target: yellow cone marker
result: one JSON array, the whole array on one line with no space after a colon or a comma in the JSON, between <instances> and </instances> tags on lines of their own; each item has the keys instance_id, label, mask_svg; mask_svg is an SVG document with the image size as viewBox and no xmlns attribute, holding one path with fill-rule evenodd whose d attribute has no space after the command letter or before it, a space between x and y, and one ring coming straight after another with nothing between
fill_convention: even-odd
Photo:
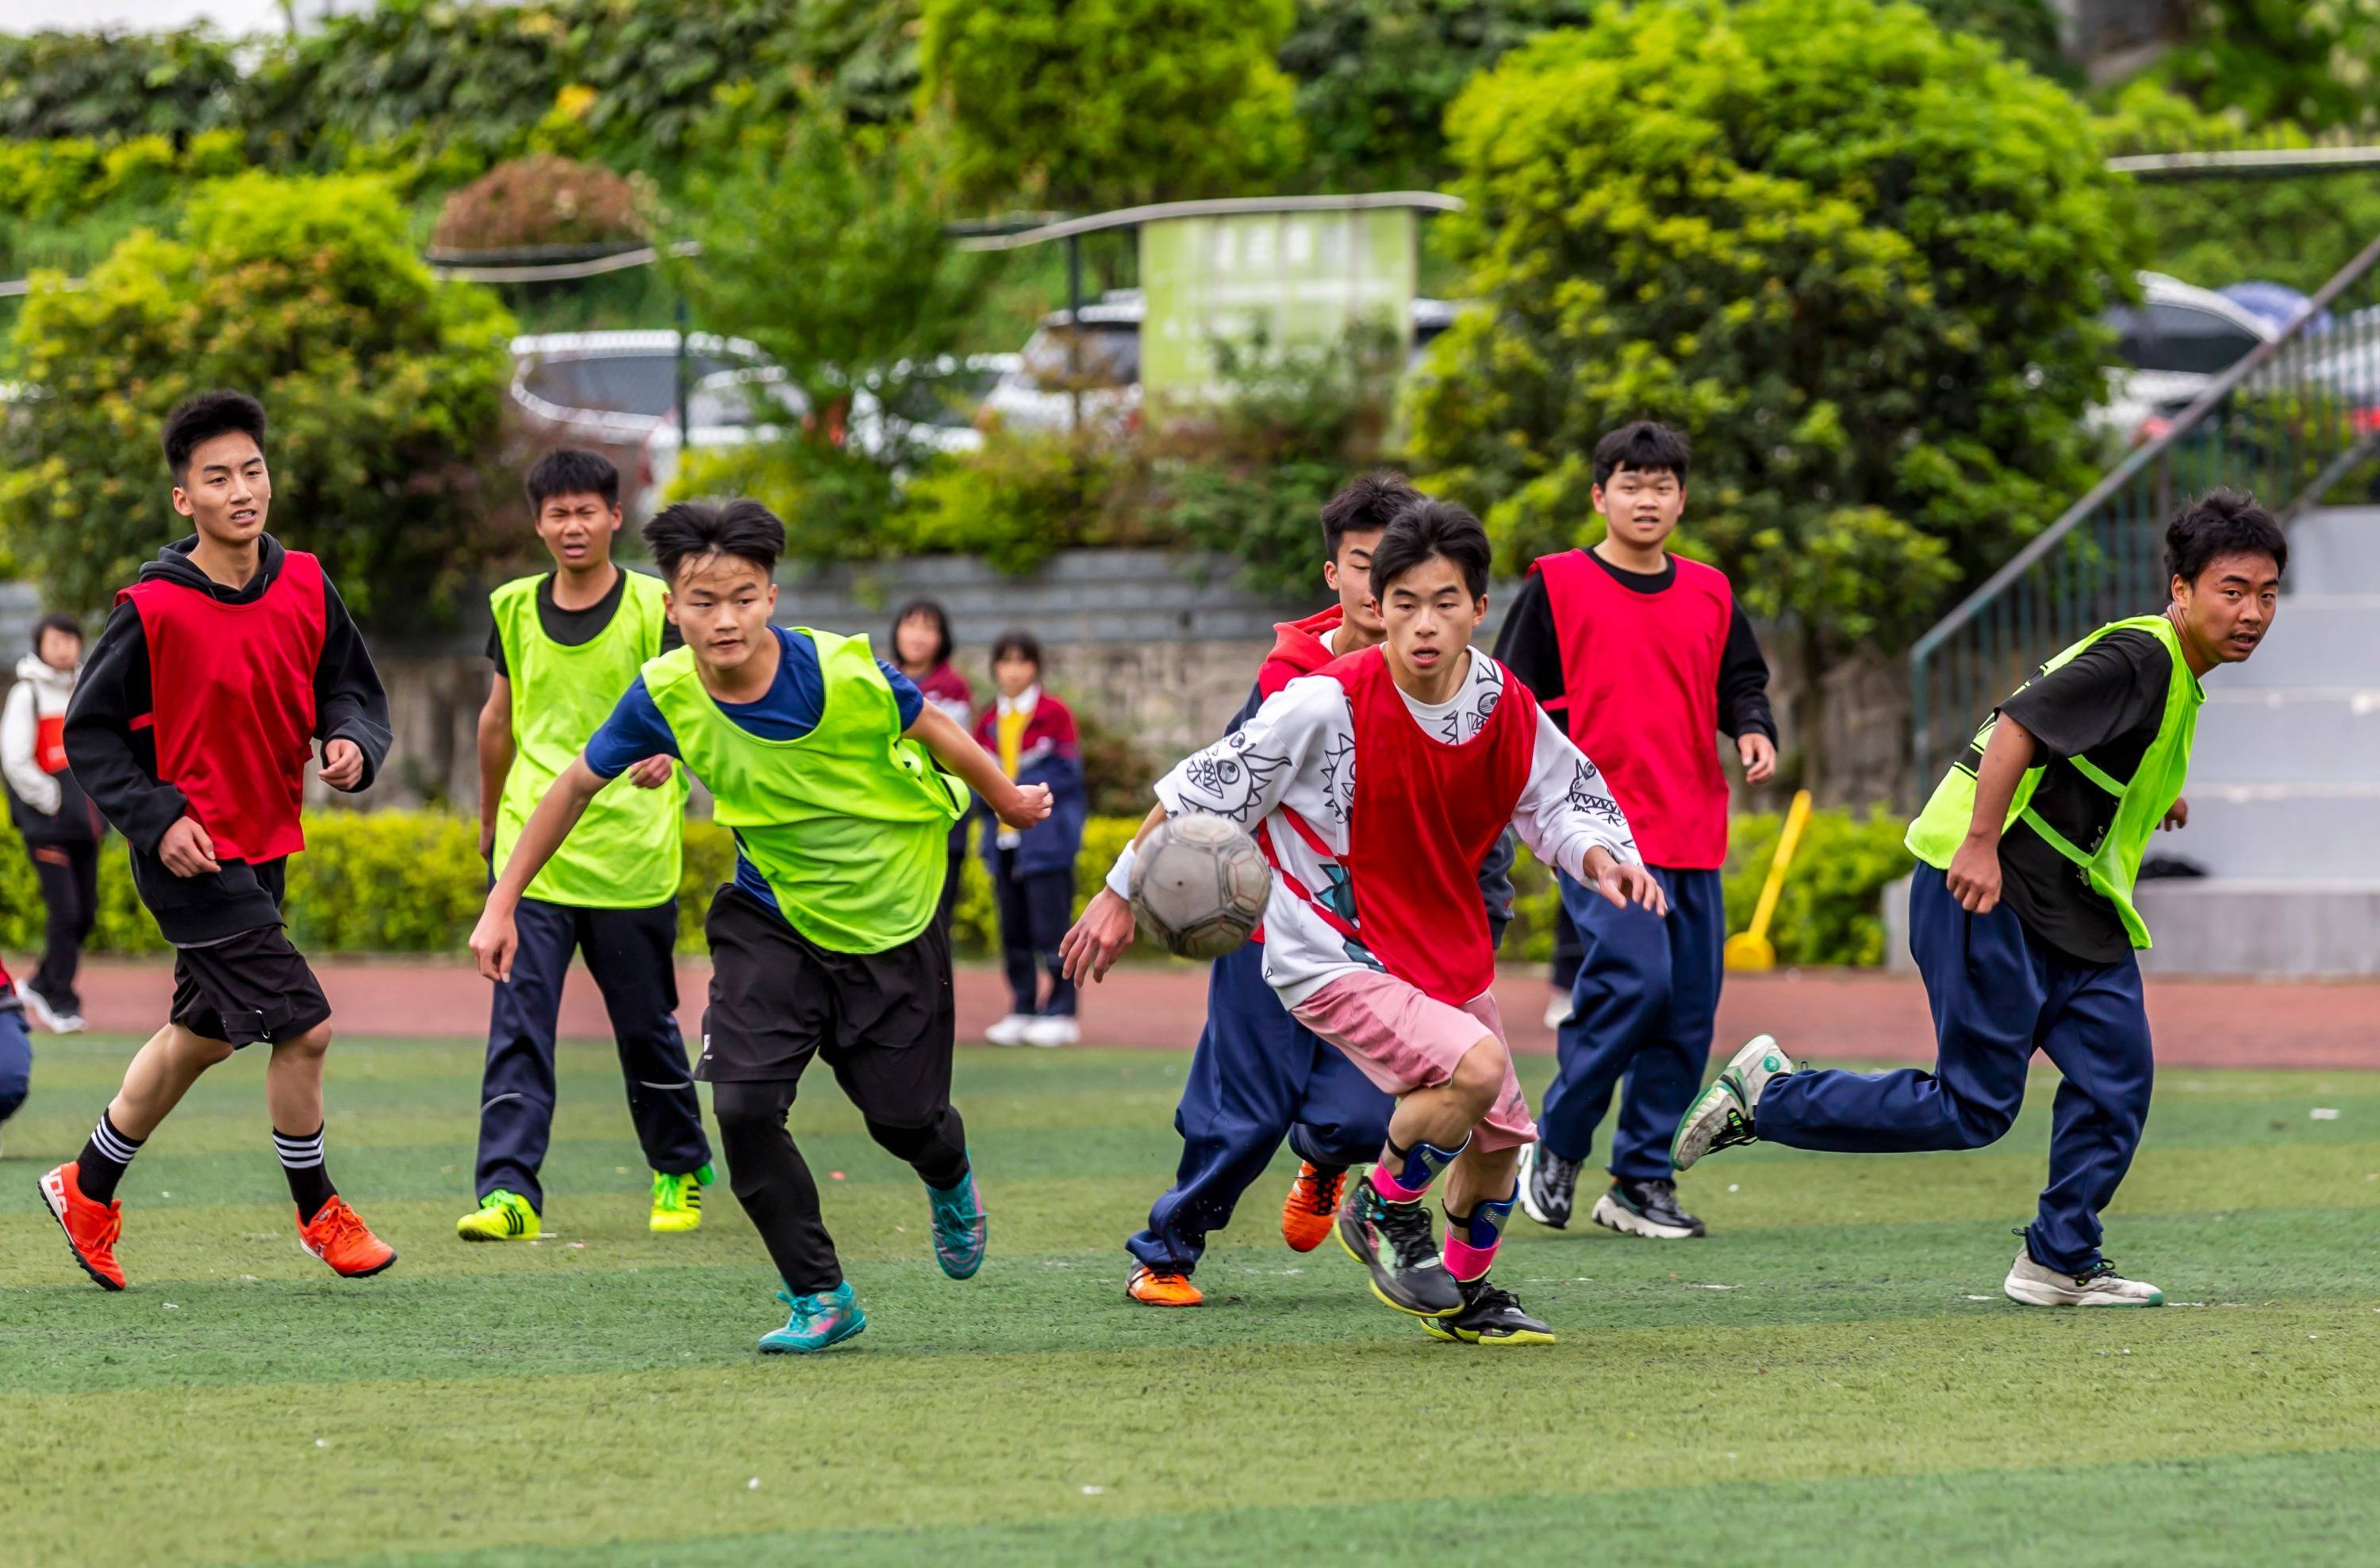
<instances>
[{"instance_id":1,"label":"yellow cone marker","mask_svg":"<svg viewBox=\"0 0 2380 1568\"><path fill-rule=\"evenodd\" d=\"M1773 970L1777 955L1767 935L1787 874L1813 804L1810 790L1798 790L1791 803L1749 931L1728 939L1724 948L1724 963L1727 970L1759 971Z\"/></svg>"}]
</instances>

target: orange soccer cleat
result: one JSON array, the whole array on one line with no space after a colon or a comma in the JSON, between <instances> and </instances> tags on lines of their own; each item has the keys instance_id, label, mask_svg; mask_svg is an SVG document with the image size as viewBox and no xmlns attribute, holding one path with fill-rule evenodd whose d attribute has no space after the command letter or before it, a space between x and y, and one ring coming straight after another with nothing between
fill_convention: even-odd
<instances>
[{"instance_id":1,"label":"orange soccer cleat","mask_svg":"<svg viewBox=\"0 0 2380 1568\"><path fill-rule=\"evenodd\" d=\"M1143 1264L1135 1263L1128 1278L1126 1290L1129 1297L1145 1305L1173 1308L1195 1307L1203 1304L1203 1294L1186 1273L1159 1272Z\"/></svg>"},{"instance_id":2,"label":"orange soccer cleat","mask_svg":"<svg viewBox=\"0 0 2380 1568\"><path fill-rule=\"evenodd\" d=\"M1342 1198L1345 1176L1344 1168L1325 1171L1310 1163L1303 1163L1284 1201L1281 1217L1281 1235L1287 1246L1299 1252L1310 1252L1331 1235L1337 1210Z\"/></svg>"},{"instance_id":3,"label":"orange soccer cleat","mask_svg":"<svg viewBox=\"0 0 2380 1568\"><path fill-rule=\"evenodd\" d=\"M79 1164L71 1160L42 1176L38 1182L41 1194L65 1235L76 1260L96 1284L110 1291L124 1291L127 1281L114 1256L114 1247L120 1235L122 1224L120 1201L102 1203L84 1195L80 1188Z\"/></svg>"},{"instance_id":4,"label":"orange soccer cleat","mask_svg":"<svg viewBox=\"0 0 2380 1568\"><path fill-rule=\"evenodd\" d=\"M301 1248L326 1262L336 1273L348 1278L369 1277L384 1271L396 1260L396 1252L375 1236L342 1198L334 1195L310 1222L300 1222L298 1228Z\"/></svg>"}]
</instances>

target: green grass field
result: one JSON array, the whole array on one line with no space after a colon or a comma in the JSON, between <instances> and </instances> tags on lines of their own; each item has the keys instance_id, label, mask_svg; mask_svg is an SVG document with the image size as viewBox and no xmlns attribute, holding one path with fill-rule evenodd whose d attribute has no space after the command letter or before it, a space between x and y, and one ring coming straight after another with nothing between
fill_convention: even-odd
<instances>
[{"instance_id":1,"label":"green grass field","mask_svg":"<svg viewBox=\"0 0 2380 1568\"><path fill-rule=\"evenodd\" d=\"M2371 1562L2380 1508L2380 1073L2170 1073L2111 1224L2110 1254L2168 1292L2167 1309L2083 1316L2018 1309L1997 1294L2045 1163L2046 1092L2003 1144L1979 1154L1853 1159L1756 1149L1717 1156L1685 1183L1713 1237L1667 1246L1514 1224L1499 1273L1563 1333L1559 1346L1494 1350L1438 1345L1369 1298L1342 1253L1290 1254L1275 1228L1285 1160L1209 1253L1205 1309L1161 1313L1124 1300L1122 1242L1171 1172L1180 1055L964 1051L959 1092L992 1217L993 1260L965 1285L935 1272L915 1179L872 1147L822 1071L795 1119L871 1328L819 1359L759 1358L751 1342L783 1319L761 1249L722 1186L698 1237L648 1236L641 1171L607 1046L568 1049L542 1243L466 1248L450 1228L468 1199L480 1051L474 1043L342 1041L331 1065L333 1173L403 1259L378 1281L342 1283L298 1252L261 1105L261 1062L240 1059L200 1086L127 1177L126 1295L84 1284L33 1192L38 1172L75 1151L119 1073L128 1041L42 1042L32 1105L7 1128L0 1201L0 1562L540 1563L1399 1562L1447 1558L1690 1562Z\"/></svg>"}]
</instances>

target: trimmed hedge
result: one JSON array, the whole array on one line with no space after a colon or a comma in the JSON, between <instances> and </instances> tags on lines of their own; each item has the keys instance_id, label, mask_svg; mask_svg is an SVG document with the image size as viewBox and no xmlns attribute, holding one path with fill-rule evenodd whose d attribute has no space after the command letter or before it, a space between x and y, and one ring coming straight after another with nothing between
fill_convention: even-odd
<instances>
[{"instance_id":1,"label":"trimmed hedge","mask_svg":"<svg viewBox=\"0 0 2380 1568\"><path fill-rule=\"evenodd\" d=\"M431 810L363 813L333 810L307 814L308 850L291 862L287 910L293 939L301 949L322 954L440 953L460 956L485 899L488 871L477 852L476 825L465 817ZM1910 868L1898 816L1827 811L1813 814L1772 935L1782 963L1876 965L1883 958L1878 893ZM714 889L732 875L733 850L729 831L709 821L689 821L686 834L685 874L679 896L681 953L702 952L701 922ZM101 911L91 947L114 953L158 952L166 947L134 896L124 844L111 837L100 868ZM1524 851L1515 864L1516 916L1502 950L1507 961L1546 962L1551 957L1556 892L1551 875ZM1745 928L1773 853L1779 820L1773 813L1738 816L1725 887L1730 930ZM12 852L0 849L0 949L23 954L40 949L43 922L37 881L20 845ZM998 954L997 913L985 866L972 851L966 858L953 923L953 948L961 957L984 958ZM1077 907L1094 894L1140 818L1096 815L1087 822L1076 874Z\"/></svg>"}]
</instances>

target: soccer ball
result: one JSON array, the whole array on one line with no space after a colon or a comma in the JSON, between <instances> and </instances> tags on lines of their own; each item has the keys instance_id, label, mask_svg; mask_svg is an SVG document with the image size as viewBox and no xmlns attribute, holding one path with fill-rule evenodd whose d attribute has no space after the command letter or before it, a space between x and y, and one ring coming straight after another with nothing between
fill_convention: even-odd
<instances>
[{"instance_id":1,"label":"soccer ball","mask_svg":"<svg viewBox=\"0 0 2380 1568\"><path fill-rule=\"evenodd\" d=\"M1217 958L1241 946L1260 923L1271 886L1271 870L1253 839L1233 822L1215 815L1189 814L1163 822L1141 846L1130 875L1130 899L1137 922L1175 955L1201 959Z\"/></svg>"}]
</instances>

